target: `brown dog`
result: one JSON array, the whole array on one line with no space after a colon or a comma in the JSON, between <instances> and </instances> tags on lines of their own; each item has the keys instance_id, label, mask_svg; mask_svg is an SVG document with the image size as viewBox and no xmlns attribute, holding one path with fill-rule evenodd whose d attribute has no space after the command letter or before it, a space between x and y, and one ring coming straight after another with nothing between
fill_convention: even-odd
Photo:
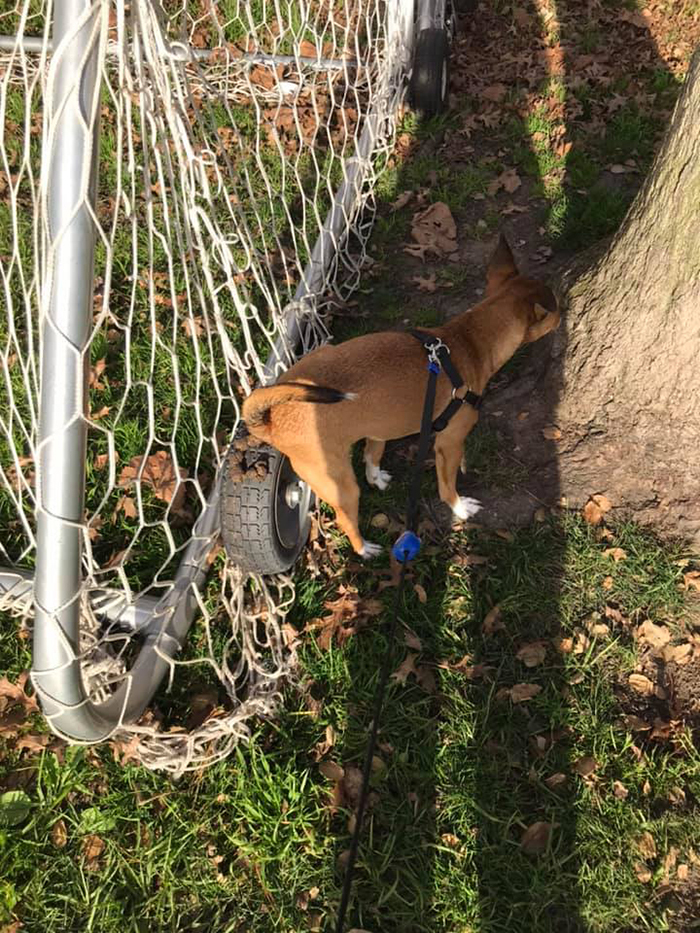
<instances>
[{"instance_id":1,"label":"brown dog","mask_svg":"<svg viewBox=\"0 0 700 933\"><path fill-rule=\"evenodd\" d=\"M307 355L286 372L274 386L259 388L246 399L242 412L250 432L287 455L296 473L309 484L316 494L335 509L337 521L357 553L366 558L380 554L381 547L363 539L358 528L359 489L351 462L351 446L365 437L366 480L384 490L392 477L379 466L387 441L419 432L428 375L426 350L412 335L401 332L381 332L352 339L337 346L325 345ZM485 298L478 305L440 327L429 329L448 346L452 361L465 383L458 397L469 389L480 396L489 380L523 343L535 341L558 326L560 317L554 293L544 284L519 274L507 241L502 236L488 268ZM440 497L462 521L476 513L481 507L477 500L457 495L456 478L462 457L464 440L478 419L478 412L465 403L435 438L436 470ZM443 411L451 400L452 386L444 372L438 376L434 417Z\"/></svg>"}]
</instances>

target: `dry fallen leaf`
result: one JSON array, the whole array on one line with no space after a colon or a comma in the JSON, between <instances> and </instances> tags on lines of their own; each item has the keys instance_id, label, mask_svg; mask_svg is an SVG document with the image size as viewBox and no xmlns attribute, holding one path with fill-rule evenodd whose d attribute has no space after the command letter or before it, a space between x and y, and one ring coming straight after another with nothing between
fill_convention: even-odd
<instances>
[{"instance_id":1,"label":"dry fallen leaf","mask_svg":"<svg viewBox=\"0 0 700 933\"><path fill-rule=\"evenodd\" d=\"M68 836L65 822L63 819L59 819L53 826L51 832L51 840L56 848L64 848L67 843Z\"/></svg>"},{"instance_id":2,"label":"dry fallen leaf","mask_svg":"<svg viewBox=\"0 0 700 933\"><path fill-rule=\"evenodd\" d=\"M603 551L603 556L609 556L613 558L615 562L619 562L627 558L627 554L622 548L618 547L616 548L610 548Z\"/></svg>"},{"instance_id":3,"label":"dry fallen leaf","mask_svg":"<svg viewBox=\"0 0 700 933\"><path fill-rule=\"evenodd\" d=\"M427 602L427 594L425 588L419 584L414 584L414 590L417 596L420 603L425 605Z\"/></svg>"},{"instance_id":4,"label":"dry fallen leaf","mask_svg":"<svg viewBox=\"0 0 700 933\"><path fill-rule=\"evenodd\" d=\"M505 628L504 622L503 622L499 605L497 604L488 612L482 624L482 632L486 635L490 635L497 631Z\"/></svg>"},{"instance_id":5,"label":"dry fallen leaf","mask_svg":"<svg viewBox=\"0 0 700 933\"><path fill-rule=\"evenodd\" d=\"M575 761L572 766L572 769L582 777L588 777L598 768L598 763L592 756L583 756Z\"/></svg>"},{"instance_id":6,"label":"dry fallen leaf","mask_svg":"<svg viewBox=\"0 0 700 933\"><path fill-rule=\"evenodd\" d=\"M136 456L121 471L118 484L121 488L129 486L140 478L141 482L152 489L157 498L171 505L175 511L179 510L184 503L186 488L182 481L188 477L188 471L180 466L176 472L175 464L169 451L161 450L150 456L144 460L144 456Z\"/></svg>"},{"instance_id":7,"label":"dry fallen leaf","mask_svg":"<svg viewBox=\"0 0 700 933\"><path fill-rule=\"evenodd\" d=\"M607 590L611 589L613 585L613 578L610 576L606 576L602 582L602 587Z\"/></svg>"},{"instance_id":8,"label":"dry fallen leaf","mask_svg":"<svg viewBox=\"0 0 700 933\"><path fill-rule=\"evenodd\" d=\"M93 871L97 870L100 866L100 858L105 847L104 841L98 836L94 834L88 834L83 839L81 845L82 853L85 860L85 865L88 870Z\"/></svg>"},{"instance_id":9,"label":"dry fallen leaf","mask_svg":"<svg viewBox=\"0 0 700 933\"><path fill-rule=\"evenodd\" d=\"M423 210L416 213L412 220L411 234L417 245L404 247L406 252L424 259L427 253L433 253L440 258L457 252L456 225L448 205L443 202L436 202Z\"/></svg>"},{"instance_id":10,"label":"dry fallen leaf","mask_svg":"<svg viewBox=\"0 0 700 933\"><path fill-rule=\"evenodd\" d=\"M418 652L422 651L422 643L419 637L410 629L406 629L404 635L404 642L408 648L410 648Z\"/></svg>"},{"instance_id":11,"label":"dry fallen leaf","mask_svg":"<svg viewBox=\"0 0 700 933\"><path fill-rule=\"evenodd\" d=\"M520 843L524 852L529 855L541 855L547 848L554 824L541 821L533 823L523 834Z\"/></svg>"},{"instance_id":12,"label":"dry fallen leaf","mask_svg":"<svg viewBox=\"0 0 700 933\"><path fill-rule=\"evenodd\" d=\"M613 784L613 792L615 797L621 800L627 799L629 793L628 789L619 780L615 780Z\"/></svg>"},{"instance_id":13,"label":"dry fallen leaf","mask_svg":"<svg viewBox=\"0 0 700 933\"><path fill-rule=\"evenodd\" d=\"M635 845L641 856L646 860L650 860L656 858L657 852L655 841L650 832L646 831L635 840Z\"/></svg>"},{"instance_id":14,"label":"dry fallen leaf","mask_svg":"<svg viewBox=\"0 0 700 933\"><path fill-rule=\"evenodd\" d=\"M640 882L645 884L651 881L652 877L652 872L643 863L637 862L634 865L634 871L637 878Z\"/></svg>"},{"instance_id":15,"label":"dry fallen leaf","mask_svg":"<svg viewBox=\"0 0 700 933\"><path fill-rule=\"evenodd\" d=\"M509 691L512 702L517 703L526 702L539 694L542 690L542 685L522 683L513 686Z\"/></svg>"},{"instance_id":16,"label":"dry fallen leaf","mask_svg":"<svg viewBox=\"0 0 700 933\"><path fill-rule=\"evenodd\" d=\"M687 642L675 646L669 645L665 646L663 650L663 657L666 662L672 661L678 665L683 665L690 661L692 654L693 646Z\"/></svg>"},{"instance_id":17,"label":"dry fallen leaf","mask_svg":"<svg viewBox=\"0 0 700 933\"><path fill-rule=\"evenodd\" d=\"M416 675L417 673L415 662L417 655L409 652L407 656L398 669L391 674L391 679L396 681L398 683L404 684L411 674Z\"/></svg>"},{"instance_id":18,"label":"dry fallen leaf","mask_svg":"<svg viewBox=\"0 0 700 933\"><path fill-rule=\"evenodd\" d=\"M550 440L558 440L562 438L562 432L558 427L554 426L547 426L542 429L542 434L545 439Z\"/></svg>"},{"instance_id":19,"label":"dry fallen leaf","mask_svg":"<svg viewBox=\"0 0 700 933\"><path fill-rule=\"evenodd\" d=\"M600 495L596 495L590 497L583 509L583 516L586 522L595 526L602 522L604 514L612 507L610 501L604 496Z\"/></svg>"},{"instance_id":20,"label":"dry fallen leaf","mask_svg":"<svg viewBox=\"0 0 700 933\"><path fill-rule=\"evenodd\" d=\"M671 634L667 627L662 625L658 625L649 620L645 620L635 631L635 637L640 643L649 645L654 648L662 648L670 642Z\"/></svg>"},{"instance_id":21,"label":"dry fallen leaf","mask_svg":"<svg viewBox=\"0 0 700 933\"><path fill-rule=\"evenodd\" d=\"M522 661L526 667L531 668L539 665L545 660L546 654L546 642L542 641L536 641L523 645L516 654L517 659Z\"/></svg>"},{"instance_id":22,"label":"dry fallen leaf","mask_svg":"<svg viewBox=\"0 0 700 933\"><path fill-rule=\"evenodd\" d=\"M635 673L630 675L628 681L631 688L642 695L651 695L654 691L654 685L651 680L642 674Z\"/></svg>"},{"instance_id":23,"label":"dry fallen leaf","mask_svg":"<svg viewBox=\"0 0 700 933\"><path fill-rule=\"evenodd\" d=\"M686 864L680 864L677 869L676 876L678 880L682 882L687 881L689 874L689 866Z\"/></svg>"},{"instance_id":24,"label":"dry fallen leaf","mask_svg":"<svg viewBox=\"0 0 700 933\"><path fill-rule=\"evenodd\" d=\"M411 282L417 286L419 291L431 292L431 293L436 291L438 287L436 280L436 273L432 273L427 277L423 277L417 276L412 278Z\"/></svg>"},{"instance_id":25,"label":"dry fallen leaf","mask_svg":"<svg viewBox=\"0 0 700 933\"><path fill-rule=\"evenodd\" d=\"M567 782L567 775L561 772L556 773L545 779L545 784L551 789L561 786Z\"/></svg>"}]
</instances>

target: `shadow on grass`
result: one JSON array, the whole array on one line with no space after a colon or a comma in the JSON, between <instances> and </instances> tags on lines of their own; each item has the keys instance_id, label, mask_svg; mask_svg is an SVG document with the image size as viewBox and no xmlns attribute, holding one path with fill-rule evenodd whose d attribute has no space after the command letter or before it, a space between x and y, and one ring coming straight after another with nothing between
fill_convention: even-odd
<instances>
[{"instance_id":1,"label":"shadow on grass","mask_svg":"<svg viewBox=\"0 0 700 933\"><path fill-rule=\"evenodd\" d=\"M590 641L575 615L583 602L563 590L569 547L566 524L558 517L559 489L555 439L542 431L555 423L560 387L555 359L566 352L565 324L555 338L529 349L497 380L481 425L466 442L472 469L464 492L483 495L493 530L450 531L442 519L426 526L423 553L416 563L406 598L400 618L418 638L390 646L397 675L409 656L414 673L390 686L382 719L373 804L367 818L356 875L350 926L385 933L412 931L579 933L598 928L581 907L581 881L590 851L582 854L577 844L578 801L587 764L575 751L578 716L571 690L579 680L571 659L585 652ZM571 249L592 243L617 229L634 194L633 186L621 184L576 150L560 164L560 194L550 202L546 224L552 238ZM370 723L371 698L386 643L381 622L353 642L346 656L350 686L342 761L360 767ZM600 158L613 164L632 157L644 173L653 153L652 126L632 102L612 118L602 139ZM334 333L340 339L378 328L376 317L390 326L439 324L439 320L416 320L417 309L402 300L400 258L390 281L375 280L380 300L365 299L375 318L342 324ZM556 5L557 46L563 50L563 65L547 79L562 86L565 124L586 109L585 93L576 98L565 88L578 67L575 58L582 41L577 5L561 0ZM381 498L362 484L364 515L380 510L398 519L405 513L401 493ZM518 459L519 440L526 431L541 444L536 470L530 473ZM660 86L669 80L649 34L637 41ZM401 479L409 473L399 445L390 445L383 466ZM391 253L391 240L405 231L406 221L394 215L384 226L385 253ZM490 12L482 27L477 21L470 41L481 42L500 17ZM415 185L416 166L408 162L399 174L396 191ZM541 190L548 184L537 140L530 135L531 163L542 167ZM536 513L537 521L514 532L496 527ZM610 79L623 93L629 76L612 61ZM500 421L505 406L512 423L518 404L533 411L517 425ZM356 583L371 595L378 578L363 570ZM338 822L338 854L349 845L347 827ZM604 51L605 36L595 39Z\"/></svg>"}]
</instances>

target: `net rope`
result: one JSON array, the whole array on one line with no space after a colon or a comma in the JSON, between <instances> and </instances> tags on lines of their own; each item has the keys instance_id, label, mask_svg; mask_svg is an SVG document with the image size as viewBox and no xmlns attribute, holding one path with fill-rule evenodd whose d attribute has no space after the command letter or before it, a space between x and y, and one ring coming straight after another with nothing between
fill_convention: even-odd
<instances>
[{"instance_id":1,"label":"net rope","mask_svg":"<svg viewBox=\"0 0 700 933\"><path fill-rule=\"evenodd\" d=\"M99 89L82 134L87 155L94 144L99 167L96 197L91 201L89 171L81 180L79 208L87 209L96 234L93 306L87 350L80 350L61 332L67 350L87 369L89 408L74 415L87 423L86 492L82 532L81 638L77 651L89 700L99 703L125 681L144 635L109 620L108 604L131 608L145 597L154 603L173 588L178 565L210 496L238 422L240 401L256 384L271 378L270 359L277 371L329 337L324 319L335 302L345 302L358 285L373 215L372 192L391 151L402 87L387 25L387 5L379 0L284 0L171 2L95 0L74 29L91 24L88 52L98 50ZM44 109L64 107L84 77L78 69L71 88L52 83L51 3L26 0L0 16L0 34L35 37L37 48L26 49L19 40L0 53L0 466L0 562L6 570L31 573L35 564L39 411L40 336L56 241L65 233L46 227L46 172L55 141ZM295 597L291 577L247 578L226 562L217 531L207 536L210 568L204 584L189 586L198 610L188 636L148 712L137 723L116 722L112 736L116 750L175 775L220 759L248 737L255 719L273 715L295 663L283 637L283 621ZM363 159L364 176L351 208L343 208L305 290L303 277L337 189L348 177L369 113L376 130ZM32 622L32 594L18 577L17 585L0 592L0 609ZM300 347L289 338L289 319L302 323ZM166 637L164 616L160 633L148 630L159 651Z\"/></svg>"}]
</instances>

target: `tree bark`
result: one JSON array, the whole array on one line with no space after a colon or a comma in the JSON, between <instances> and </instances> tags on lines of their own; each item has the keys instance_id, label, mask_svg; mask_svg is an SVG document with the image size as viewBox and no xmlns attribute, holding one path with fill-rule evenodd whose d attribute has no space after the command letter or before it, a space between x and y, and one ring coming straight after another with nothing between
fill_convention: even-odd
<instances>
[{"instance_id":1,"label":"tree bark","mask_svg":"<svg viewBox=\"0 0 700 933\"><path fill-rule=\"evenodd\" d=\"M494 394L486 411L501 434L505 425L513 453L528 468L527 501L516 494L494 505L489 516L492 522L523 518L542 502L550 504L555 494L580 507L592 493L605 493L617 509L700 543L700 50L694 58L660 151L623 224L606 249L584 256L558 278L557 288L564 311L563 324L548 346L536 349L526 374ZM545 424L558 426L562 438L547 441L541 432ZM530 417L519 422L515 416L523 409L530 409Z\"/></svg>"}]
</instances>

